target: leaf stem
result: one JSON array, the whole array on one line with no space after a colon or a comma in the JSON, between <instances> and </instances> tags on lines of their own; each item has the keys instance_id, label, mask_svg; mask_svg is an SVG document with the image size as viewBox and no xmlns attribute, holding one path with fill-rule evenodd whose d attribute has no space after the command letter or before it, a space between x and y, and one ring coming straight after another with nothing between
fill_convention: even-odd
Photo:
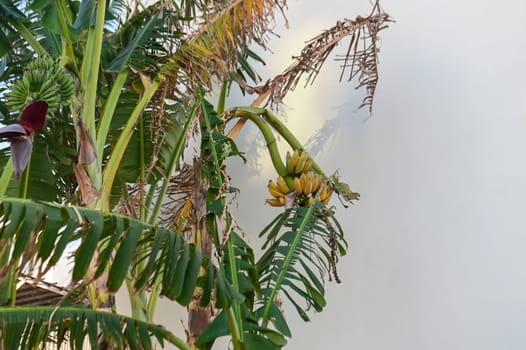
<instances>
[{"instance_id":1,"label":"leaf stem","mask_svg":"<svg viewBox=\"0 0 526 350\"><path fill-rule=\"evenodd\" d=\"M231 233L227 242L228 254L230 265L230 269L232 284L235 290L239 293L239 283L237 273L238 269L237 268L236 259L234 250L233 239L233 234ZM234 310L235 321L239 330L240 336L239 336L241 341L243 340L243 336L244 332L240 306L235 300L232 306Z\"/></svg>"},{"instance_id":2,"label":"leaf stem","mask_svg":"<svg viewBox=\"0 0 526 350\"><path fill-rule=\"evenodd\" d=\"M128 120L117 141L106 166L103 176L100 203L100 208L105 212L109 211L109 200L113 183L120 163L131 138L135 126L138 119L146 106L156 92L162 78L162 76L152 82L151 86L146 90L132 112Z\"/></svg>"},{"instance_id":3,"label":"leaf stem","mask_svg":"<svg viewBox=\"0 0 526 350\"><path fill-rule=\"evenodd\" d=\"M181 135L173 151L171 156L170 161L166 175L163 179L163 182L160 190L157 196L156 202L149 221L150 224L154 225L156 222L160 213L160 210L162 205L168 188L170 177L174 170L175 166L183 151L186 138L188 131L194 120L197 113L197 102L193 108L190 114L187 118L181 132Z\"/></svg>"},{"instance_id":4,"label":"leaf stem","mask_svg":"<svg viewBox=\"0 0 526 350\"><path fill-rule=\"evenodd\" d=\"M241 350L240 335L239 330L236 323L235 318L234 311L233 313L232 307L227 307L225 310L227 320L231 333L234 350Z\"/></svg>"},{"instance_id":5,"label":"leaf stem","mask_svg":"<svg viewBox=\"0 0 526 350\"><path fill-rule=\"evenodd\" d=\"M129 74L129 70L126 69L119 72L114 82L111 90L105 105L98 125L96 150L99 157L102 158L107 137L113 116L123 87Z\"/></svg>"},{"instance_id":6,"label":"leaf stem","mask_svg":"<svg viewBox=\"0 0 526 350\"><path fill-rule=\"evenodd\" d=\"M4 197L7 191L8 186L13 173L13 165L12 158L10 157L7 162L0 177L0 197Z\"/></svg>"},{"instance_id":7,"label":"leaf stem","mask_svg":"<svg viewBox=\"0 0 526 350\"><path fill-rule=\"evenodd\" d=\"M16 19L12 19L11 23L20 34L30 45L35 51L38 54L42 56L48 56L48 52L46 50L23 23Z\"/></svg>"},{"instance_id":8,"label":"leaf stem","mask_svg":"<svg viewBox=\"0 0 526 350\"><path fill-rule=\"evenodd\" d=\"M287 171L285 166L282 160L277 146L277 142L275 137L272 131L266 122L256 114L244 108L243 109L236 108L234 111L234 116L242 118L246 118L254 123L260 130L266 142L272 162L278 174L283 177L287 176Z\"/></svg>"}]
</instances>

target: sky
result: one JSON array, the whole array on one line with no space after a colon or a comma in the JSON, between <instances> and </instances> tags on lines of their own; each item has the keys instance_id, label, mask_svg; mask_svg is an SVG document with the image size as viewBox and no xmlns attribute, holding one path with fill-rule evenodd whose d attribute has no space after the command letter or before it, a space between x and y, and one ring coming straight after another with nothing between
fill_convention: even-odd
<instances>
[{"instance_id":1,"label":"sky","mask_svg":"<svg viewBox=\"0 0 526 350\"><path fill-rule=\"evenodd\" d=\"M521 0L409 1L383 1L383 8L397 21L381 33L380 76L372 115L357 109L362 95L350 83L339 83L338 64L329 60L314 85L304 89L300 87L286 98L281 114L290 129L305 143L323 125L332 126L332 136L320 153L316 153L316 160L329 174L339 169L343 180L361 195L361 199L348 209L339 208L337 215L344 228L351 249L338 266L342 284L328 283L326 296L329 304L321 314L311 314L311 322L304 324L290 307L285 312L293 333L286 350L358 349L363 350L496 350L526 349L526 218L523 201L526 196L526 41L526 2ZM281 37L271 42L272 55L264 54L267 66L259 72L266 79L285 69L307 40L335 24L338 19L366 15L369 8L368 0L328 0L322 3L312 0L289 0L287 15L290 28L286 30L278 18L276 31ZM276 177L267 154L259 151L256 168L234 161L229 164L233 185L242 190L235 206L239 223L245 228L249 241L278 211L263 204L268 180ZM181 333L185 315L178 316L162 302L155 320ZM237 141L241 150L253 151L256 129L244 128ZM230 105L249 104L251 100L234 96ZM344 45L335 52L344 53Z\"/></svg>"},{"instance_id":2,"label":"sky","mask_svg":"<svg viewBox=\"0 0 526 350\"><path fill-rule=\"evenodd\" d=\"M317 82L307 89L299 88L285 100L284 116L290 129L304 142L327 121L333 126L333 137L316 159L329 174L338 169L343 177L362 198L350 208L337 210L351 248L338 267L343 283L327 285L328 306L322 313L313 315L311 323L303 323L290 308L286 315L294 333L286 349L358 349L363 350L526 349L526 218L523 201L526 196L526 84L526 40L526 1L499 1L383 1L383 8L397 21L381 33L380 76L373 113L357 109L360 99L352 84L338 82L338 63L328 61ZM287 14L290 29L276 28L281 38L272 42L273 55L266 56L268 65L265 69L270 75L287 67L291 56L298 53L305 41L333 25L338 19L367 14L368 1L331 0L324 2L291 0ZM241 188L238 219L247 231L258 230L266 218L276 214L269 208L254 212L252 202L264 202L267 179L276 177L265 154L261 153L259 170L238 168L234 163L233 184ZM239 137L240 148L250 149L256 131L248 128Z\"/></svg>"}]
</instances>

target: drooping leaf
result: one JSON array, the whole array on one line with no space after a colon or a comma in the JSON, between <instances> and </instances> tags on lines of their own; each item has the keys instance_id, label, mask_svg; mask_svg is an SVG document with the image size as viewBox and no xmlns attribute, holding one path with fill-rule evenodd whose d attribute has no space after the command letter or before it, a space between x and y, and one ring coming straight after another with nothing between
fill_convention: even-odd
<instances>
[{"instance_id":1,"label":"drooping leaf","mask_svg":"<svg viewBox=\"0 0 526 350\"><path fill-rule=\"evenodd\" d=\"M71 340L72 349L83 349L82 344L89 338L92 348L97 346L97 336L99 328L109 344L118 347L128 346L132 348L137 344L142 344L144 349L153 349L150 338L154 336L177 346L176 336L161 326L137 320L121 315L86 308L74 307L18 307L14 308L0 308L0 341L4 349L23 349L44 348L57 345L52 333L59 330L63 334L62 339L68 335Z\"/></svg>"},{"instance_id":2,"label":"drooping leaf","mask_svg":"<svg viewBox=\"0 0 526 350\"><path fill-rule=\"evenodd\" d=\"M204 260L201 254L193 245L186 242L179 234L155 227L140 221L114 214L104 214L99 211L82 207L66 206L5 197L0 203L0 239L16 242L13 259L25 254L44 271L56 265L69 243L78 245L72 267L74 281L84 279L90 263L95 263L95 276L99 276L104 271L109 268L108 288L116 291L122 284L127 271L137 268L137 264L145 263L146 268L138 270L136 287L138 291L151 288L160 277L161 294L184 305L188 304L192 298L194 289L198 284L201 269L206 272L202 279L209 281L203 285L199 284L207 295L220 295L223 303L241 302L243 298L212 263ZM0 262L0 268L10 265L12 260L7 259ZM134 260L133 256L143 256L147 260ZM43 243L43 238L49 238L52 244ZM95 252L99 252L98 259L94 260ZM59 229L52 234L50 229ZM217 285L214 281L221 281Z\"/></svg>"}]
</instances>

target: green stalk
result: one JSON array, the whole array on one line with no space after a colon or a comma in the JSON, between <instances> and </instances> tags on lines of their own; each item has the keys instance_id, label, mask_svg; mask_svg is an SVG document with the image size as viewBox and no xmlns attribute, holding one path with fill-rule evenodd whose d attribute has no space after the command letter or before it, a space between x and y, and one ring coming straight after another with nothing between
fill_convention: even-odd
<instances>
[{"instance_id":1,"label":"green stalk","mask_svg":"<svg viewBox=\"0 0 526 350\"><path fill-rule=\"evenodd\" d=\"M27 197L27 193L29 181L29 177L31 161L31 157L29 157L25 170L23 174L23 177L19 193L19 197L21 198L25 198Z\"/></svg>"},{"instance_id":2,"label":"green stalk","mask_svg":"<svg viewBox=\"0 0 526 350\"><path fill-rule=\"evenodd\" d=\"M16 260L10 268L10 281L9 279L5 282L10 283L10 306L15 306L16 302L16 296L17 292L16 287L20 262L20 260ZM22 182L20 186L19 197L25 199L27 196L27 192L29 180L30 167L31 163L31 157L30 157L26 166L25 170L23 174Z\"/></svg>"},{"instance_id":3,"label":"green stalk","mask_svg":"<svg viewBox=\"0 0 526 350\"><path fill-rule=\"evenodd\" d=\"M235 321L235 317L231 307L229 307L225 309L225 311L229 328L231 332L232 341L234 348L234 350L242 350L240 340L240 335L239 330Z\"/></svg>"},{"instance_id":4,"label":"green stalk","mask_svg":"<svg viewBox=\"0 0 526 350\"><path fill-rule=\"evenodd\" d=\"M276 139L272 131L265 121L256 114L249 111L249 108L245 108L241 109L238 108L234 110L235 116L240 117L246 118L252 121L260 130L266 142L272 162L278 174L283 177L287 176L287 171L285 166L281 158L277 144Z\"/></svg>"},{"instance_id":5,"label":"green stalk","mask_svg":"<svg viewBox=\"0 0 526 350\"><path fill-rule=\"evenodd\" d=\"M262 114L263 118L267 121L269 125L281 135L293 149L297 149L299 151L303 151L304 149L303 145L285 125L276 116L266 109ZM311 157L312 163L312 167L314 170L325 178L327 178L327 176L314 160Z\"/></svg>"},{"instance_id":6,"label":"green stalk","mask_svg":"<svg viewBox=\"0 0 526 350\"><path fill-rule=\"evenodd\" d=\"M228 253L230 264L230 269L233 288L237 291L239 291L239 284L237 272L237 267L233 243L233 238L232 233L228 240ZM240 335L239 337L242 342L243 340L243 336L244 332L240 306L235 300L232 306L234 310L235 321Z\"/></svg>"},{"instance_id":7,"label":"green stalk","mask_svg":"<svg viewBox=\"0 0 526 350\"><path fill-rule=\"evenodd\" d=\"M100 203L100 208L105 212L109 211L109 202L112 186L120 163L131 138L135 125L147 104L148 104L155 93L160 83L160 79L155 79L144 93L135 107L130 116L116 143L105 169L103 176Z\"/></svg>"},{"instance_id":8,"label":"green stalk","mask_svg":"<svg viewBox=\"0 0 526 350\"><path fill-rule=\"evenodd\" d=\"M145 206L146 208L150 208L157 188L157 184L151 184L149 189L147 197L145 202Z\"/></svg>"},{"instance_id":9,"label":"green stalk","mask_svg":"<svg viewBox=\"0 0 526 350\"><path fill-rule=\"evenodd\" d=\"M70 26L72 22L71 13L64 4L64 0L59 0L61 1L57 1L57 7L58 9L61 28L64 34L64 40L65 38L64 47L65 55L69 58L69 62L72 64L74 71L78 73L77 65L76 62L70 34L68 23Z\"/></svg>"},{"instance_id":10,"label":"green stalk","mask_svg":"<svg viewBox=\"0 0 526 350\"><path fill-rule=\"evenodd\" d=\"M224 80L222 84L221 90L218 102L217 110L217 114L219 115L223 114L223 113L225 109L226 96L228 88L228 81L226 80Z\"/></svg>"},{"instance_id":11,"label":"green stalk","mask_svg":"<svg viewBox=\"0 0 526 350\"><path fill-rule=\"evenodd\" d=\"M74 114L77 123L81 122L77 119L80 118L89 136L94 143L97 143L95 127L95 115L99 72L101 56L101 52L106 4L106 0L101 0L97 2L96 13L95 26L89 28L84 58L82 62L80 75L82 91L82 100L80 101L80 115ZM102 182L101 173L101 156L97 155L97 160L89 164L83 165L91 181L97 192L100 191ZM77 133L77 142L80 142L78 123L75 126ZM95 201L88 206L93 207L97 207L101 201Z\"/></svg>"},{"instance_id":12,"label":"green stalk","mask_svg":"<svg viewBox=\"0 0 526 350\"><path fill-rule=\"evenodd\" d=\"M156 200L155 206L152 212L149 222L150 224L154 225L156 222L160 213L160 210L166 194L169 183L169 179L175 168L177 161L180 157L184 148L184 145L188 131L194 120L196 115L197 109L197 103L193 108L190 114L187 118L184 125L179 139L172 154L169 164L168 171L166 175L163 180L161 188Z\"/></svg>"},{"instance_id":13,"label":"green stalk","mask_svg":"<svg viewBox=\"0 0 526 350\"><path fill-rule=\"evenodd\" d=\"M145 310L143 299L138 295L134 293L134 289L133 284L131 278L125 278L126 285L129 296L131 307L132 317L141 321L148 322L148 319Z\"/></svg>"},{"instance_id":14,"label":"green stalk","mask_svg":"<svg viewBox=\"0 0 526 350\"><path fill-rule=\"evenodd\" d=\"M295 236L293 241L290 246L289 253L285 258L284 262L273 289L267 301L262 318L263 320L263 326L266 326L268 324L270 311L272 305L280 288L294 256L294 254L303 234L306 225L312 215L314 211L315 205L311 205L307 211Z\"/></svg>"},{"instance_id":15,"label":"green stalk","mask_svg":"<svg viewBox=\"0 0 526 350\"><path fill-rule=\"evenodd\" d=\"M140 220L146 222L144 201L145 201L144 191L144 187L146 182L145 175L145 160L144 145L145 141L144 136L144 119L141 114L139 121L139 141L140 145L139 150L139 156L140 166L139 170L140 172L139 176L140 186L139 190L140 202Z\"/></svg>"},{"instance_id":16,"label":"green stalk","mask_svg":"<svg viewBox=\"0 0 526 350\"><path fill-rule=\"evenodd\" d=\"M88 70L87 77L87 81L82 82L86 88L85 92L85 97L82 116L85 125L91 138L96 141L95 124L95 109L96 105L98 81L102 47L104 22L106 6L106 0L98 0L95 27L89 30L89 36L93 38L91 50L86 52L83 64L83 68Z\"/></svg>"},{"instance_id":17,"label":"green stalk","mask_svg":"<svg viewBox=\"0 0 526 350\"><path fill-rule=\"evenodd\" d=\"M206 108L205 101L202 90L201 89L200 99L201 105L201 109L203 114L203 118L205 123L206 128L208 129L209 133L211 133L212 129L208 114ZM214 161L214 166L215 168L219 168L219 160L215 147L212 147L211 151L212 157Z\"/></svg>"},{"instance_id":18,"label":"green stalk","mask_svg":"<svg viewBox=\"0 0 526 350\"><path fill-rule=\"evenodd\" d=\"M9 183L13 173L13 165L12 158L10 157L7 162L0 177L0 197L4 197L6 193Z\"/></svg>"},{"instance_id":19,"label":"green stalk","mask_svg":"<svg viewBox=\"0 0 526 350\"><path fill-rule=\"evenodd\" d=\"M16 19L12 19L11 23L20 34L30 45L35 51L38 54L42 56L46 56L49 54L48 53L45 49L33 35L23 23Z\"/></svg>"},{"instance_id":20,"label":"green stalk","mask_svg":"<svg viewBox=\"0 0 526 350\"><path fill-rule=\"evenodd\" d=\"M123 87L129 74L129 70L126 69L119 72L113 85L107 100L98 125L96 150L99 157L102 157L106 140L115 110Z\"/></svg>"},{"instance_id":21,"label":"green stalk","mask_svg":"<svg viewBox=\"0 0 526 350\"><path fill-rule=\"evenodd\" d=\"M155 312L158 299L161 292L161 287L162 275L158 273L155 280L151 290L150 296L147 303L148 317L149 320L153 320Z\"/></svg>"}]
</instances>

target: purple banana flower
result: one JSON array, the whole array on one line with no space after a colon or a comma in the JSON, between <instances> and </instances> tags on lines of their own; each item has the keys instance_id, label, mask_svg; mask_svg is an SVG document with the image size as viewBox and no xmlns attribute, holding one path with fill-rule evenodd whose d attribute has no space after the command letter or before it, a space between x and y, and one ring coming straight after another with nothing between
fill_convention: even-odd
<instances>
[{"instance_id":1,"label":"purple banana flower","mask_svg":"<svg viewBox=\"0 0 526 350\"><path fill-rule=\"evenodd\" d=\"M43 128L48 107L48 104L44 101L39 100L34 102L25 108L22 113L20 124L13 124L0 128L0 137L8 139L11 144L11 154L16 178L18 179L25 169L32 151L33 140L32 133L41 130Z\"/></svg>"}]
</instances>

